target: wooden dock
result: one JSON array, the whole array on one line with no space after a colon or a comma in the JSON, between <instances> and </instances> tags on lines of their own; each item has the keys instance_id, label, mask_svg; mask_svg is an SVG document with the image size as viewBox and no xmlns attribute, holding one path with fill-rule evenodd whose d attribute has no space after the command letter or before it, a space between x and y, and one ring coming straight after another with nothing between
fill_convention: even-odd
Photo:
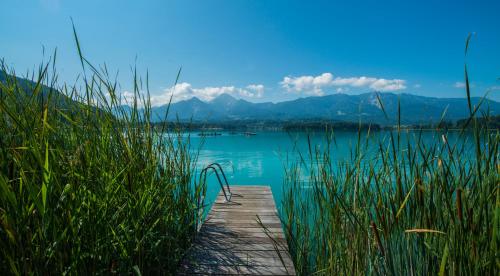
<instances>
[{"instance_id":1,"label":"wooden dock","mask_svg":"<svg viewBox=\"0 0 500 276\"><path fill-rule=\"evenodd\" d=\"M204 274L235 274L258 275L295 275L294 266L289 254L288 249L271 190L269 186L231 186L232 197L230 202L226 202L223 193L219 192L218 196L192 247L183 261L179 270L179 275ZM257 220L258 215L265 229Z\"/></svg>"}]
</instances>

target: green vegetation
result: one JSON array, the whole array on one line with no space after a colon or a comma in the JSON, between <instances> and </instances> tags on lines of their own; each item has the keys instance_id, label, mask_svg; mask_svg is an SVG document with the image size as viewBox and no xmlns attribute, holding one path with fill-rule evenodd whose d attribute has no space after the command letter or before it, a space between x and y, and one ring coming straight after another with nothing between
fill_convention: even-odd
<instances>
[{"instance_id":1,"label":"green vegetation","mask_svg":"<svg viewBox=\"0 0 500 276\"><path fill-rule=\"evenodd\" d=\"M318 119L295 119L278 121L274 120L244 120L203 122L199 121L177 122L156 122L151 124L156 128L181 129L184 131L202 131L206 130L231 131L313 131L338 130L357 131L361 129L365 131L369 129L372 131L404 129L420 130L462 130L464 127L470 129L474 126L468 122L468 118L458 120L455 122L443 120L436 123L401 125L382 125L374 123L364 123L345 121ZM491 130L500 129L500 115L492 116L477 117L477 123Z\"/></svg>"},{"instance_id":2,"label":"green vegetation","mask_svg":"<svg viewBox=\"0 0 500 276\"><path fill-rule=\"evenodd\" d=\"M97 70L82 57L83 77L83 90L63 85L58 87L54 56L51 62L43 65L32 81L21 81L2 61L0 71L4 71L0 87L0 270L2 275L53 274L97 274L120 273L170 274L174 272L180 259L194 236L198 219L198 203L203 193L202 186L194 184L193 178L195 159L190 153L189 139L182 138L178 132L166 133L165 129L150 127L148 112L150 108L148 100L142 100L144 111L138 112L139 100L134 100L132 109L126 111L121 108L116 93L117 84L109 80L107 69ZM136 94L143 89L139 77L134 77L134 90Z\"/></svg>"},{"instance_id":3,"label":"green vegetation","mask_svg":"<svg viewBox=\"0 0 500 276\"><path fill-rule=\"evenodd\" d=\"M406 128L415 129L427 129L431 130L438 129L442 130L443 129L451 129L460 130L467 129L471 129L475 126L473 124L470 124L469 118L468 118L458 120L454 123L450 121L442 121L438 123L434 124L423 124L413 125ZM481 125L479 126L492 130L500 130L500 115L485 115L480 117L475 118L476 122L476 125Z\"/></svg>"},{"instance_id":4,"label":"green vegetation","mask_svg":"<svg viewBox=\"0 0 500 276\"><path fill-rule=\"evenodd\" d=\"M477 124L479 124L486 128L491 129L495 129L500 130L500 115L495 115L497 116L486 116L479 118L477 118ZM456 126L459 128L470 128L473 126L468 123L468 119L457 120Z\"/></svg>"},{"instance_id":5,"label":"green vegetation","mask_svg":"<svg viewBox=\"0 0 500 276\"><path fill-rule=\"evenodd\" d=\"M403 138L401 127L391 132L388 141L375 141L370 138L370 131L359 133L357 144L353 147L351 160L334 165L334 134L327 138L327 148L321 148L310 145L308 153L303 155L302 161L291 165L286 171L283 217L288 243L298 272L303 275L359 275L364 274L399 275L496 275L500 268L500 260L498 255L500 218L499 163L499 132L490 130L475 117L479 107L470 105L469 81L466 68L465 73L466 92L469 103L470 118L462 123L463 130L457 142L448 141L446 131L436 130L438 134L434 143L424 142L418 134L411 141ZM369 143L375 143L378 150L376 158L368 158Z\"/></svg>"},{"instance_id":6,"label":"green vegetation","mask_svg":"<svg viewBox=\"0 0 500 276\"><path fill-rule=\"evenodd\" d=\"M186 131L205 130L213 129L229 131L325 131L325 129L346 130L357 131L360 127L359 123L354 122L317 119L312 119L302 120L295 119L291 120L283 120L279 121L275 120L245 120L223 121L199 122L200 121L180 122L169 122L153 123L153 127L160 128L164 127L171 129L181 128ZM361 124L361 128L364 129L378 130L383 129L377 124Z\"/></svg>"},{"instance_id":7,"label":"green vegetation","mask_svg":"<svg viewBox=\"0 0 500 276\"><path fill-rule=\"evenodd\" d=\"M367 129L375 130L379 130L382 128L377 124L373 124L349 122L339 121L335 122L327 121L303 121L299 122L291 122L284 125L283 129L287 131L295 131L299 130L306 131L314 131L337 130L348 130L352 131L361 130L369 130Z\"/></svg>"}]
</instances>

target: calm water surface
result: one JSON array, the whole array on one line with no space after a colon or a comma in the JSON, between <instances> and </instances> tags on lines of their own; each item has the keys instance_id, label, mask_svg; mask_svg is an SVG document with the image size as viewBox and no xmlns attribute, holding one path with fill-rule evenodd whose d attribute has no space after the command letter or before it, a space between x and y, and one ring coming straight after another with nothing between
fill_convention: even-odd
<instances>
[{"instance_id":1,"label":"calm water surface","mask_svg":"<svg viewBox=\"0 0 500 276\"><path fill-rule=\"evenodd\" d=\"M326 147L325 133L313 133L297 132L293 133L279 132L258 132L253 136L247 136L240 134L232 134L224 131L221 136L203 137L199 136L197 132L189 133L193 150L199 153L197 168L198 172L209 163L217 162L222 165L231 185L270 185L277 205L280 209L283 192L283 185L284 167L291 162L298 161L300 157L298 152L302 152L306 159L309 145L308 134L310 138L310 144L320 147ZM334 133L336 143L332 148L332 155L335 162L349 160L358 138L358 132L343 131ZM371 134L370 148L366 150L367 154L378 151L378 140L384 145L388 145L389 132L382 131ZM208 176L207 204L213 201L220 189L220 187L214 174ZM422 132L423 139L430 142L441 140L441 134L433 131ZM410 136L410 141L414 139L418 133L410 132L403 134L403 140ZM458 137L457 133L452 133L447 135L450 142ZM373 153L371 158L376 158Z\"/></svg>"}]
</instances>

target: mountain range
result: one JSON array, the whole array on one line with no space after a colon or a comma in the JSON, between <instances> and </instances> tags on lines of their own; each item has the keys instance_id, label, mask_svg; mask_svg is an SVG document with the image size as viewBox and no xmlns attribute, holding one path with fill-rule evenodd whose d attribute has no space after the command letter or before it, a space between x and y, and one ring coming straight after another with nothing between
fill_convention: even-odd
<instances>
[{"instance_id":1,"label":"mountain range","mask_svg":"<svg viewBox=\"0 0 500 276\"><path fill-rule=\"evenodd\" d=\"M165 105L152 108L153 120L157 122L163 120L168 109L168 120L217 122L218 121L253 120L262 120L285 121L318 119L323 120L358 122L360 118L364 122L384 125L395 124L398 118L398 103L400 106L401 124L422 124L439 122L443 116L444 120L455 121L469 116L468 102L466 98L439 98L419 96L411 94L400 94L371 92L357 95L337 94L308 97L275 103L270 102L254 103L241 99L237 99L227 94L223 94L210 101L205 102L195 97L190 99L173 103L169 107ZM487 111L492 115L497 115L500 111L500 103L489 99L484 99L479 110L478 116ZM475 97L470 99L473 106L477 105L482 99Z\"/></svg>"},{"instance_id":2,"label":"mountain range","mask_svg":"<svg viewBox=\"0 0 500 276\"><path fill-rule=\"evenodd\" d=\"M402 94L370 92L357 95L337 94L299 98L291 101L254 103L241 99L237 99L228 94L222 94L210 101L203 101L195 97L188 100L181 101L167 105L152 107L152 122L159 122L165 119L172 121L178 120L183 121L207 122L250 121L260 120L265 121L285 121L324 120L346 122L354 122L375 123L381 125L391 125L398 122L398 104L400 107L401 123L406 125L415 124L426 124L439 122L442 117L447 121L455 121L469 117L468 102L466 98L443 98L427 97L404 93ZM71 109L72 107L76 108L77 103L56 90L51 89L45 85L41 85L39 95L45 99L52 90L52 98L61 105ZM500 115L500 103L489 99L484 99L478 113L478 117L487 112L491 115ZM29 93L36 85L33 81L17 77L16 80L22 89ZM0 70L0 82L6 82L9 75ZM482 99L478 97L472 97L471 102L472 106L476 106ZM123 106L126 111L131 109L127 106Z\"/></svg>"}]
</instances>

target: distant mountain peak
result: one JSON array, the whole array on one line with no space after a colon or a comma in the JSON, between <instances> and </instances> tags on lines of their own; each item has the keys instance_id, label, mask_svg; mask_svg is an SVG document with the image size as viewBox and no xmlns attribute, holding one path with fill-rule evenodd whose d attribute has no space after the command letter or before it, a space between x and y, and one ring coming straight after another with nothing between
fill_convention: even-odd
<instances>
[{"instance_id":1,"label":"distant mountain peak","mask_svg":"<svg viewBox=\"0 0 500 276\"><path fill-rule=\"evenodd\" d=\"M225 93L221 94L210 101L212 103L223 103L236 102L237 100L237 99L229 94Z\"/></svg>"},{"instance_id":2,"label":"distant mountain peak","mask_svg":"<svg viewBox=\"0 0 500 276\"><path fill-rule=\"evenodd\" d=\"M199 103L205 103L202 100L197 97L193 96L193 97L186 100L183 100L183 102Z\"/></svg>"}]
</instances>

